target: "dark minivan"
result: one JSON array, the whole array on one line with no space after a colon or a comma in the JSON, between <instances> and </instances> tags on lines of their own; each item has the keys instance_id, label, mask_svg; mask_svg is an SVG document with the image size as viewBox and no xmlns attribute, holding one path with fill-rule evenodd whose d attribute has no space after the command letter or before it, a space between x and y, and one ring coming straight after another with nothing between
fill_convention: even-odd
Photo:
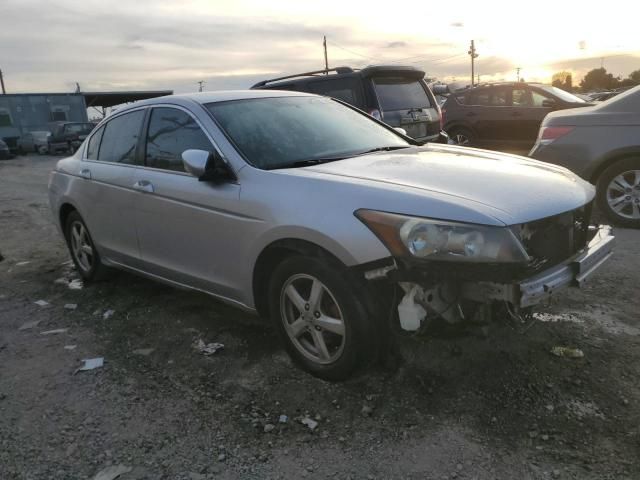
<instances>
[{"instance_id":1,"label":"dark minivan","mask_svg":"<svg viewBox=\"0 0 640 480\"><path fill-rule=\"evenodd\" d=\"M433 94L424 80L425 72L410 66L370 66L362 69L353 69L349 67L342 67L298 74L258 82L251 88L302 91L336 98L362 110L392 127L405 129L407 135L420 142L438 142L447 143L447 138L442 129L440 109Z\"/></svg>"},{"instance_id":2,"label":"dark minivan","mask_svg":"<svg viewBox=\"0 0 640 480\"><path fill-rule=\"evenodd\" d=\"M442 112L445 129L454 143L462 145L488 147L509 147L529 150L536 140L541 122L548 113L552 111L592 105L561 89L544 84L517 82L504 82L480 85L463 91L451 93L442 107Z\"/></svg>"}]
</instances>

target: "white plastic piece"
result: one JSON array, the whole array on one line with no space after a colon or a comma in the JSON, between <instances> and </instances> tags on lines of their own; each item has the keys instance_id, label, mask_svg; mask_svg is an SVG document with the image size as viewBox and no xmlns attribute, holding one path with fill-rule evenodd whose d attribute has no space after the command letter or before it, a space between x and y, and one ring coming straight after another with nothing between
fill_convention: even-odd
<instances>
[{"instance_id":1,"label":"white plastic piece","mask_svg":"<svg viewBox=\"0 0 640 480\"><path fill-rule=\"evenodd\" d=\"M415 303L414 299L417 293L421 290L418 285L414 285L404 296L398 306L398 311L401 328L407 331L415 331L419 329L422 321L425 317L427 312L421 305Z\"/></svg>"}]
</instances>

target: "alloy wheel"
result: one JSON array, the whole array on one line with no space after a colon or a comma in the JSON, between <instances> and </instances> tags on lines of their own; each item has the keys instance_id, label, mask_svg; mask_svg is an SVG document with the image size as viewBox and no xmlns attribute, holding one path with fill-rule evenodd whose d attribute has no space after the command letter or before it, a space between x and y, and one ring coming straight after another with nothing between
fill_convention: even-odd
<instances>
[{"instance_id":1,"label":"alloy wheel","mask_svg":"<svg viewBox=\"0 0 640 480\"><path fill-rule=\"evenodd\" d=\"M607 187L606 196L607 203L613 212L621 217L628 219L636 220L640 219L640 170L630 170L621 173L613 178Z\"/></svg>"},{"instance_id":2,"label":"alloy wheel","mask_svg":"<svg viewBox=\"0 0 640 480\"><path fill-rule=\"evenodd\" d=\"M280 298L280 308L281 318L286 332L292 343L299 352L311 361L321 364L329 364L335 362L343 352L346 338L346 330L343 314L334 296L322 282L313 276L305 274L297 274L289 278L282 286Z\"/></svg>"},{"instance_id":3,"label":"alloy wheel","mask_svg":"<svg viewBox=\"0 0 640 480\"><path fill-rule=\"evenodd\" d=\"M463 145L461 146L469 145L470 141L468 137L464 134L460 133L458 133L454 135L454 141L456 145Z\"/></svg>"},{"instance_id":4,"label":"alloy wheel","mask_svg":"<svg viewBox=\"0 0 640 480\"><path fill-rule=\"evenodd\" d=\"M87 230L82 222L78 221L74 221L71 225L70 232L70 240L72 253L79 267L85 272L91 271L94 263L94 255L93 246Z\"/></svg>"}]
</instances>

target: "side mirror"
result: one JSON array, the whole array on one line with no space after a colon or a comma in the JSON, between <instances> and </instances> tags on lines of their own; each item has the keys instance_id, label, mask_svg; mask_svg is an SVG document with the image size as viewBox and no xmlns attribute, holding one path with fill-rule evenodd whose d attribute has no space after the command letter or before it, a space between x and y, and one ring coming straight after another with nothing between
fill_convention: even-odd
<instances>
[{"instance_id":1,"label":"side mirror","mask_svg":"<svg viewBox=\"0 0 640 480\"><path fill-rule=\"evenodd\" d=\"M556 106L556 102L554 100L550 99L546 99L542 101L542 107L547 108L553 108Z\"/></svg>"},{"instance_id":2,"label":"side mirror","mask_svg":"<svg viewBox=\"0 0 640 480\"><path fill-rule=\"evenodd\" d=\"M216 183L221 183L227 181L236 180L236 177L217 151L210 152L203 150L192 149L182 152L183 163L186 171L201 181L210 181Z\"/></svg>"},{"instance_id":3,"label":"side mirror","mask_svg":"<svg viewBox=\"0 0 640 480\"><path fill-rule=\"evenodd\" d=\"M401 134L408 137L407 132L404 128L400 127L393 127L394 130Z\"/></svg>"}]
</instances>

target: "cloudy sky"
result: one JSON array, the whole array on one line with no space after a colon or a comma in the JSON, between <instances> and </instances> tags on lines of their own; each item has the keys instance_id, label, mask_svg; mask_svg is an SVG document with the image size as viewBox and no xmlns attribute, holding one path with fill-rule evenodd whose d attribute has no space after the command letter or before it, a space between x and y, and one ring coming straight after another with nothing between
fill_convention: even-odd
<instances>
[{"instance_id":1,"label":"cloudy sky","mask_svg":"<svg viewBox=\"0 0 640 480\"><path fill-rule=\"evenodd\" d=\"M559 69L573 70L575 79L602 64L614 74L624 76L640 67L640 40L637 34L640 1L618 2L611 11L584 3L538 0L534 2L507 2L497 0L442 2L404 0L378 7L375 2L280 0L85 0L0 0L0 63L8 92L47 91L72 91L78 81L83 90L172 89L178 92L196 91L198 80L205 80L205 89L245 88L258 80L282 74L323 68L322 37L327 35L330 66L348 65L358 67L378 63L399 63L420 66L430 75L446 81L469 79L468 41L474 37L478 52L477 69L483 80L515 79L517 66L526 80L550 81L551 74Z\"/></svg>"}]
</instances>

